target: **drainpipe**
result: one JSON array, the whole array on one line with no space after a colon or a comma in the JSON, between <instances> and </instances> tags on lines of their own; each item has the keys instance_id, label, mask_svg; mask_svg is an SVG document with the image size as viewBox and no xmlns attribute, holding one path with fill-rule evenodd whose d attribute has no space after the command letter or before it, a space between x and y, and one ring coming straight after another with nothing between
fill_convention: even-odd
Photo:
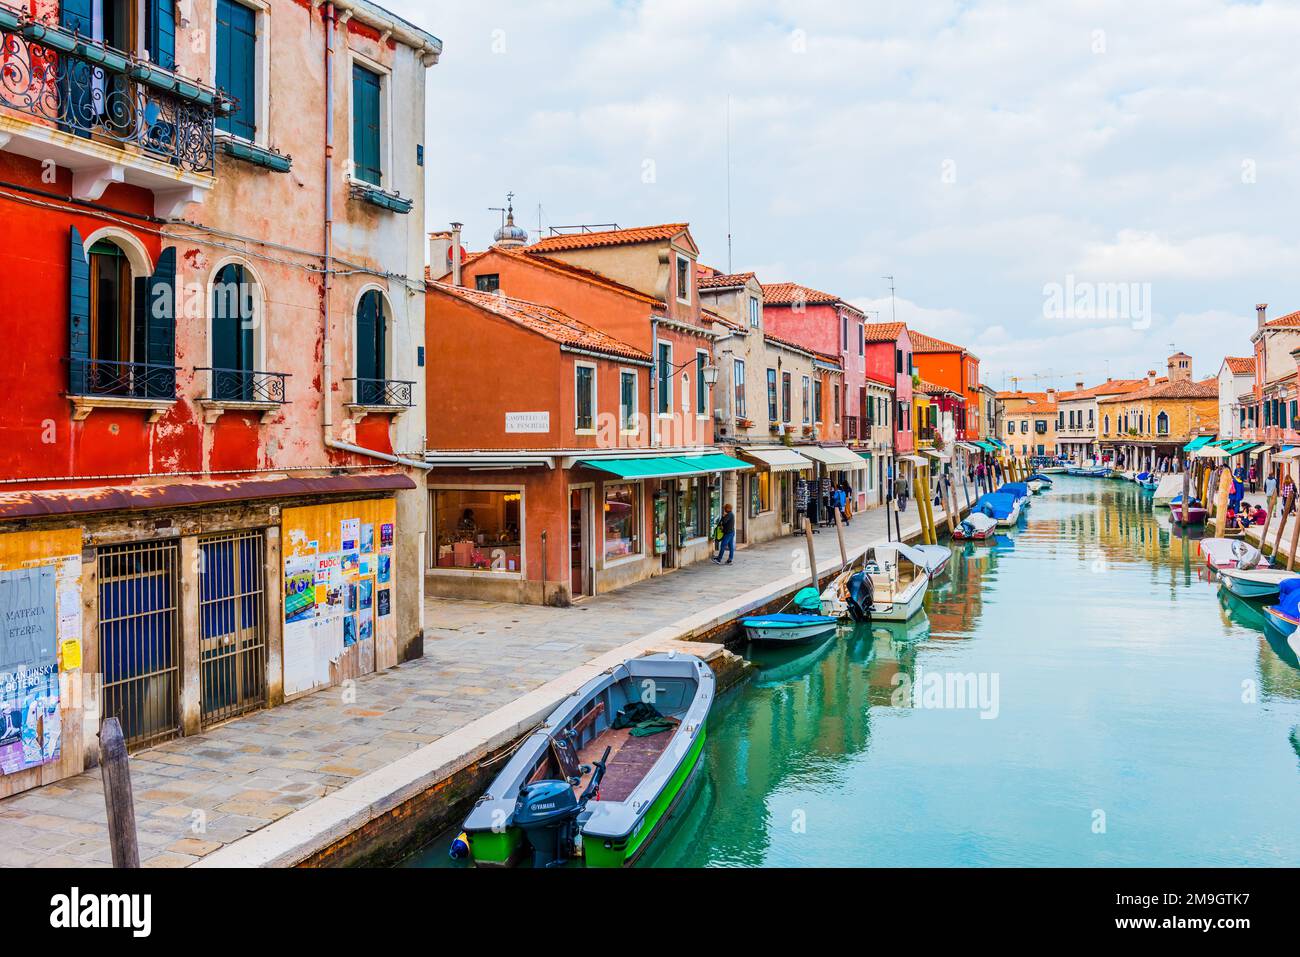
<instances>
[{"instance_id":1,"label":"drainpipe","mask_svg":"<svg viewBox=\"0 0 1300 957\"><path fill-rule=\"evenodd\" d=\"M651 447L658 447L658 419L657 400L660 356L659 356L657 339L658 331L658 318L651 315L652 347L651 355L652 363L650 381L650 407L649 411L651 426Z\"/></svg>"},{"instance_id":2,"label":"drainpipe","mask_svg":"<svg viewBox=\"0 0 1300 957\"><path fill-rule=\"evenodd\" d=\"M428 463L377 451L337 440L332 435L332 400L333 366L330 334L331 322L333 204L334 116L334 53L336 14L334 2L326 3L323 16L326 36L325 58L326 110L326 135L324 147L324 219L323 282L323 343L322 410L323 445L328 448L421 470L432 469Z\"/></svg>"}]
</instances>

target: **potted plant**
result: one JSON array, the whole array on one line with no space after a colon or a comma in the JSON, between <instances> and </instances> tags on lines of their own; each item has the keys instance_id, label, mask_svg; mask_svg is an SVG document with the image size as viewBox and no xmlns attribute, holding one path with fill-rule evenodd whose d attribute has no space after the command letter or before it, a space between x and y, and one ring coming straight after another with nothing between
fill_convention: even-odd
<instances>
[{"instance_id":1,"label":"potted plant","mask_svg":"<svg viewBox=\"0 0 1300 957\"><path fill-rule=\"evenodd\" d=\"M751 419L742 417L737 419L736 424L736 428L747 430L753 427L754 423Z\"/></svg>"}]
</instances>

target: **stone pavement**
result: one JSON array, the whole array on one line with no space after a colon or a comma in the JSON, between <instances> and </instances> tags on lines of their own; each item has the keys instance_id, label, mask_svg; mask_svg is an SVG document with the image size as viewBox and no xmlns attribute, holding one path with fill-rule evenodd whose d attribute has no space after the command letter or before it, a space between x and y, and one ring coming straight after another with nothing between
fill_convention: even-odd
<instances>
[{"instance_id":1,"label":"stone pavement","mask_svg":"<svg viewBox=\"0 0 1300 957\"><path fill-rule=\"evenodd\" d=\"M339 688L325 689L275 709L260 711L205 731L134 753L131 762L142 865L154 867L185 867L454 732L605 653L791 575L807 548L803 536L792 536L740 550L732 567L718 567L707 561L563 609L443 599L426 601L425 657L357 680L349 695ZM100 772L95 770L0 801L0 866L103 867L110 864ZM857 515L845 535L850 552L885 537L883 508ZM840 562L835 530L825 529L815 536L818 569L824 571ZM914 503L903 517L904 534L915 534L919 521Z\"/></svg>"}]
</instances>

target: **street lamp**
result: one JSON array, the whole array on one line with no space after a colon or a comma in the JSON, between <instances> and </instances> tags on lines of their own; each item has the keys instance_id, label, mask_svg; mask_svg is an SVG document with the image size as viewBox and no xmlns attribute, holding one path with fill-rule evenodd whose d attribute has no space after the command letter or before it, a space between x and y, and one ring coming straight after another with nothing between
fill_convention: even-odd
<instances>
[{"instance_id":1,"label":"street lamp","mask_svg":"<svg viewBox=\"0 0 1300 957\"><path fill-rule=\"evenodd\" d=\"M701 369L703 380L707 386L711 388L717 383L719 376L719 367L711 362L707 362Z\"/></svg>"}]
</instances>

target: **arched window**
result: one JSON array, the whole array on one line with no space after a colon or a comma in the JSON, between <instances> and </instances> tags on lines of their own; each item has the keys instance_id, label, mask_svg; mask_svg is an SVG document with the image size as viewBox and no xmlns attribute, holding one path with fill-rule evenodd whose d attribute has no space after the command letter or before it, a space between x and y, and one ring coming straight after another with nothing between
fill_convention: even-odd
<instances>
[{"instance_id":1,"label":"arched window","mask_svg":"<svg viewBox=\"0 0 1300 957\"><path fill-rule=\"evenodd\" d=\"M230 263L221 267L214 276L212 284L211 343L211 398L226 401L250 401L254 400L255 338L257 323L257 296L256 284L247 268L237 263Z\"/></svg>"},{"instance_id":2,"label":"arched window","mask_svg":"<svg viewBox=\"0 0 1300 957\"><path fill-rule=\"evenodd\" d=\"M363 293L357 307L356 384L357 403L364 405L387 405L387 323L386 304L380 290L370 289Z\"/></svg>"},{"instance_id":3,"label":"arched window","mask_svg":"<svg viewBox=\"0 0 1300 957\"><path fill-rule=\"evenodd\" d=\"M1166 412L1161 411L1157 417L1156 424L1156 430L1158 434L1163 435L1169 434L1169 418Z\"/></svg>"},{"instance_id":4,"label":"arched window","mask_svg":"<svg viewBox=\"0 0 1300 957\"><path fill-rule=\"evenodd\" d=\"M1109 434L1110 430L1110 418L1108 414L1104 416L1103 422L1104 428L1103 434Z\"/></svg>"}]
</instances>

